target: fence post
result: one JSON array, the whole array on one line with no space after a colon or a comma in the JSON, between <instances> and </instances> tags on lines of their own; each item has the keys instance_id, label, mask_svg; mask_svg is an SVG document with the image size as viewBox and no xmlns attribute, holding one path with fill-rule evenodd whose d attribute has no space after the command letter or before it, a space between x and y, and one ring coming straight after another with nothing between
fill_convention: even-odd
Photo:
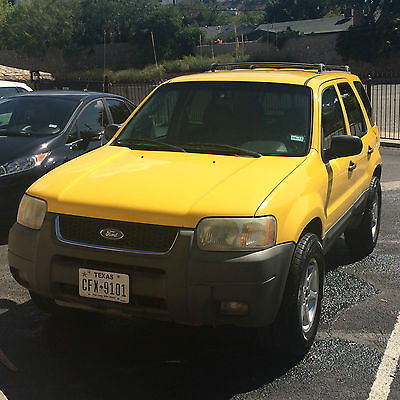
<instances>
[{"instance_id":1,"label":"fence post","mask_svg":"<svg viewBox=\"0 0 400 400\"><path fill-rule=\"evenodd\" d=\"M367 94L371 102L372 96L371 97L372 92L372 78L370 74L369 73L367 80Z\"/></svg>"}]
</instances>

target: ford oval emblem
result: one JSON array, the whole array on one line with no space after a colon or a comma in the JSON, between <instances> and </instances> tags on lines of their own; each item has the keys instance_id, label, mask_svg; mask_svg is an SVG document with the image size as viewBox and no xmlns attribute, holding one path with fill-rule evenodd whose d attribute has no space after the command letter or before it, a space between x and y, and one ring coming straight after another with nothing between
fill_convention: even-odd
<instances>
[{"instance_id":1,"label":"ford oval emblem","mask_svg":"<svg viewBox=\"0 0 400 400\"><path fill-rule=\"evenodd\" d=\"M100 231L100 235L104 238L110 240L119 240L123 238L125 236L123 232L117 229L113 228L105 228L101 230Z\"/></svg>"}]
</instances>

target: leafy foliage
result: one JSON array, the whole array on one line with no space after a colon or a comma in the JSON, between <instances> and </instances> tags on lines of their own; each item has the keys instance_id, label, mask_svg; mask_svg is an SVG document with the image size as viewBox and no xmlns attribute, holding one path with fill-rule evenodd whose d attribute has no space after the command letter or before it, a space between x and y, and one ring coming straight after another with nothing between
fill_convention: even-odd
<instances>
[{"instance_id":1,"label":"leafy foliage","mask_svg":"<svg viewBox=\"0 0 400 400\"><path fill-rule=\"evenodd\" d=\"M368 61L373 61L380 57L400 50L400 2L397 0L353 0L352 4L359 19L360 24L354 27L347 32L341 34L337 43L338 51L346 58L353 58ZM345 0L338 0L342 2Z\"/></svg>"},{"instance_id":2,"label":"leafy foliage","mask_svg":"<svg viewBox=\"0 0 400 400\"><path fill-rule=\"evenodd\" d=\"M77 0L56 0L52 1L44 0L32 0L28 2L22 2L6 15L6 19L7 23L0 25L0 33L1 43L6 46L13 48L22 49L31 54L40 55L44 54L47 49L52 46L64 47L71 43L74 37L75 27L75 20L78 4Z\"/></svg>"}]
</instances>

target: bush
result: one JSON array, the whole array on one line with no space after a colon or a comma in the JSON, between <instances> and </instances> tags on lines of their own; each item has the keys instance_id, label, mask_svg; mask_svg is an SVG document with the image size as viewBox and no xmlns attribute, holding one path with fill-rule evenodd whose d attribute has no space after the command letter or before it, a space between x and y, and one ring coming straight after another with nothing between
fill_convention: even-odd
<instances>
[{"instance_id":1,"label":"bush","mask_svg":"<svg viewBox=\"0 0 400 400\"><path fill-rule=\"evenodd\" d=\"M141 82L146 81L159 81L167 78L167 76L176 75L187 73L203 72L209 69L212 63L229 63L237 61L234 55L224 54L214 58L198 56L186 56L182 59L164 62L157 67L154 65L149 65L142 69L128 69L116 71L106 70L105 73L108 79L115 83ZM98 81L103 81L103 69L92 69L94 70L72 72L62 78L77 80ZM249 57L246 55L240 55L240 61L246 61Z\"/></svg>"}]
</instances>

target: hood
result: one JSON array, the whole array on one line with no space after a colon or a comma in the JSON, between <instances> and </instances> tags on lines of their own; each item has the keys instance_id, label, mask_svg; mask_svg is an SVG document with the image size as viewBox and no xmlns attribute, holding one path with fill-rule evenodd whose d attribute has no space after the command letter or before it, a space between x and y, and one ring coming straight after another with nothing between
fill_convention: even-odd
<instances>
[{"instance_id":1,"label":"hood","mask_svg":"<svg viewBox=\"0 0 400 400\"><path fill-rule=\"evenodd\" d=\"M49 212L116 220L193 228L201 218L208 216L253 216L260 204L278 184L302 162L305 158L287 157L266 157L254 158L204 154L152 151L142 151L113 146L106 146L62 165L41 178L28 189L28 194L47 200Z\"/></svg>"},{"instance_id":2,"label":"hood","mask_svg":"<svg viewBox=\"0 0 400 400\"><path fill-rule=\"evenodd\" d=\"M51 137L35 136L37 137L29 136L0 136L0 165L13 161L17 159L25 156L29 156L46 152L46 149L49 149L56 138Z\"/></svg>"}]
</instances>

